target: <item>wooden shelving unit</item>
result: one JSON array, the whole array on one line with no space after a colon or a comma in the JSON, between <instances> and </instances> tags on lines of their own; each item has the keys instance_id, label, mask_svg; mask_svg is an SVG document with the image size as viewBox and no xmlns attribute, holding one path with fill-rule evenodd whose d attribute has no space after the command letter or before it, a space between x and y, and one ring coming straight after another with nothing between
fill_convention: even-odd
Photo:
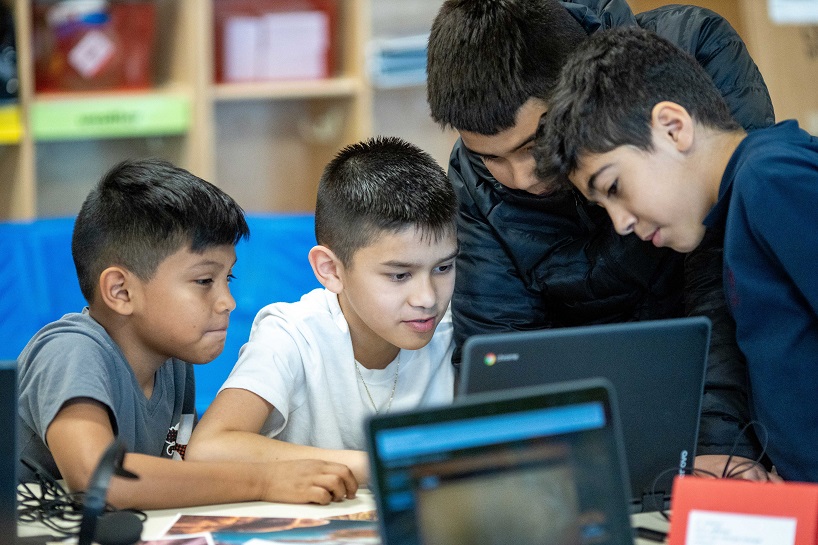
<instances>
[{"instance_id":1,"label":"wooden shelving unit","mask_svg":"<svg viewBox=\"0 0 818 545\"><path fill-rule=\"evenodd\" d=\"M214 30L213 3L221 0L154 0L157 8L157 39L152 88L146 91L35 93L32 42L32 2L28 0L2 0L14 10L20 92L17 112L20 127L17 136L0 140L0 221L75 214L90 188L111 165L127 157L154 156L165 158L224 188L250 212L288 212L309 211L313 208L317 181L324 166L338 148L372 134L372 94L365 72L365 49L369 36L369 0L337 0L336 72L327 80L218 84L214 82Z\"/></svg>"}]
</instances>

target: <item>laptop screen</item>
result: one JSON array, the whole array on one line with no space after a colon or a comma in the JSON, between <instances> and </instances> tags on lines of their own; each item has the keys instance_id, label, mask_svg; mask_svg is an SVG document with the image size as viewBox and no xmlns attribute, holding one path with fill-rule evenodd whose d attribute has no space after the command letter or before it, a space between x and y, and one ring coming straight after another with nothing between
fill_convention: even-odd
<instances>
[{"instance_id":1,"label":"laptop screen","mask_svg":"<svg viewBox=\"0 0 818 545\"><path fill-rule=\"evenodd\" d=\"M17 534L16 516L17 460L16 444L17 406L16 361L0 361L0 439L0 494L0 536L5 536L3 543L13 542Z\"/></svg>"},{"instance_id":2,"label":"laptop screen","mask_svg":"<svg viewBox=\"0 0 818 545\"><path fill-rule=\"evenodd\" d=\"M702 317L601 325L522 332L479 335L471 337L464 343L458 395L469 395L518 387L603 376L612 383L617 393L632 494L631 511L651 511L667 507L674 475L691 469L696 452L702 395L710 335L710 321Z\"/></svg>"},{"instance_id":3,"label":"laptop screen","mask_svg":"<svg viewBox=\"0 0 818 545\"><path fill-rule=\"evenodd\" d=\"M375 417L368 424L373 480L384 544L461 545L465 543L496 544L631 543L626 486L618 429L607 384L599 381L581 382L474 397L447 407Z\"/></svg>"}]
</instances>

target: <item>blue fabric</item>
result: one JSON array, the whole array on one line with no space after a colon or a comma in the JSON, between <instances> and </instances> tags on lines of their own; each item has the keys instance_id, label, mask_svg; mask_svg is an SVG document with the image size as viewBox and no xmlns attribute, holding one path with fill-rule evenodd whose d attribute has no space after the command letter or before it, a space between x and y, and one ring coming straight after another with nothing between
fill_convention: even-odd
<instances>
[{"instance_id":1,"label":"blue fabric","mask_svg":"<svg viewBox=\"0 0 818 545\"><path fill-rule=\"evenodd\" d=\"M80 291L71 255L71 239L74 217L20 222L0 223L0 349L0 359L15 359L28 341L40 328L70 312L79 312L86 304ZM200 415L210 403L236 361L239 349L247 339L254 316L261 307L272 302L282 301L291 302L319 285L309 266L306 254L315 243L313 215L256 215L247 218L251 233L250 241L241 241L237 248L237 263L234 269L235 280L230 287L238 305L231 317L225 348L222 354L209 364L196 366L197 410Z\"/></svg>"},{"instance_id":2,"label":"blue fabric","mask_svg":"<svg viewBox=\"0 0 818 545\"><path fill-rule=\"evenodd\" d=\"M705 220L705 225L714 226L726 221L724 249L724 285L726 298L736 320L738 344L747 358L752 413L768 433L768 455L784 480L818 481L818 404L814 401L818 387L818 215L818 139L801 130L795 121L785 121L770 128L751 132L741 143L729 162L720 187L719 201ZM766 434L757 426L757 435L763 440Z\"/></svg>"}]
</instances>

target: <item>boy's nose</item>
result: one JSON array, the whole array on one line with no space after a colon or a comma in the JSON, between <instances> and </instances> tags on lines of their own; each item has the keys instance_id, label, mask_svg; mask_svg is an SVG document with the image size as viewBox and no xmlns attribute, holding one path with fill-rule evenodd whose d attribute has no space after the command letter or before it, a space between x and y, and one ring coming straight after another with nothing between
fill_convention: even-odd
<instances>
[{"instance_id":1,"label":"boy's nose","mask_svg":"<svg viewBox=\"0 0 818 545\"><path fill-rule=\"evenodd\" d=\"M614 225L615 229L619 235L627 235L633 232L636 222L636 218L625 210L624 209L608 207L608 211Z\"/></svg>"},{"instance_id":2,"label":"boy's nose","mask_svg":"<svg viewBox=\"0 0 818 545\"><path fill-rule=\"evenodd\" d=\"M217 312L221 313L226 311L228 313L233 311L237 307L236 302L231 293L228 287L219 297L216 304L217 308Z\"/></svg>"},{"instance_id":3,"label":"boy's nose","mask_svg":"<svg viewBox=\"0 0 818 545\"><path fill-rule=\"evenodd\" d=\"M432 309L435 307L437 299L437 295L432 281L430 277L419 279L411 294L410 303L413 307L419 307L427 309Z\"/></svg>"},{"instance_id":4,"label":"boy's nose","mask_svg":"<svg viewBox=\"0 0 818 545\"><path fill-rule=\"evenodd\" d=\"M531 161L515 161L511 163L510 175L511 173L510 187L517 190L528 191L539 182L534 173L535 165L532 157Z\"/></svg>"}]
</instances>

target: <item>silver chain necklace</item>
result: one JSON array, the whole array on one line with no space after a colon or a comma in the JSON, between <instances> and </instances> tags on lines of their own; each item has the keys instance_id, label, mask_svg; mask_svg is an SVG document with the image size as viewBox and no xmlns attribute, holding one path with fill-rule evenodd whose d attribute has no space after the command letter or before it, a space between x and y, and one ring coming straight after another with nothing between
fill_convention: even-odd
<instances>
[{"instance_id":1,"label":"silver chain necklace","mask_svg":"<svg viewBox=\"0 0 818 545\"><path fill-rule=\"evenodd\" d=\"M360 363L353 359L356 371L359 378L364 387L366 393L374 410L376 415L380 413L380 411L375 403L373 398L360 370ZM391 407L396 389L400 365L400 352L399 350L394 379L389 399L384 413L388 413Z\"/></svg>"}]
</instances>

